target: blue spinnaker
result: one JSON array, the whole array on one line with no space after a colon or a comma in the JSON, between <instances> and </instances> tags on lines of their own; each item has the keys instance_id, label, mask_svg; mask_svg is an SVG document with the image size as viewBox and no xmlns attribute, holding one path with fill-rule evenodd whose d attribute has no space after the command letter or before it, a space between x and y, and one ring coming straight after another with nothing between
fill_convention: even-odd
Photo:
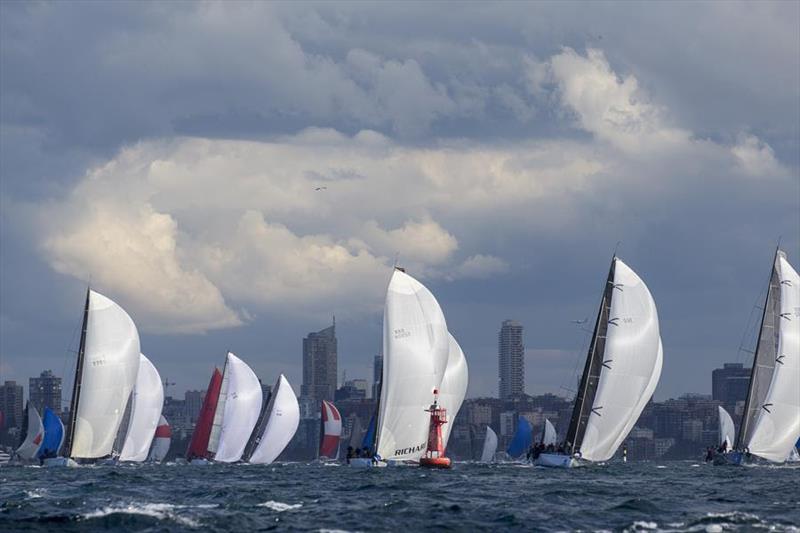
<instances>
[{"instance_id":1,"label":"blue spinnaker","mask_svg":"<svg viewBox=\"0 0 800 533\"><path fill-rule=\"evenodd\" d=\"M508 455L513 458L518 458L528 451L532 443L532 426L528 420L520 416L519 418L516 432L507 450Z\"/></svg>"},{"instance_id":2,"label":"blue spinnaker","mask_svg":"<svg viewBox=\"0 0 800 533\"><path fill-rule=\"evenodd\" d=\"M366 448L370 450L373 450L375 442L376 424L376 417L377 416L373 415L370 420L368 428L364 436L361 444L362 448Z\"/></svg>"},{"instance_id":3,"label":"blue spinnaker","mask_svg":"<svg viewBox=\"0 0 800 533\"><path fill-rule=\"evenodd\" d=\"M64 427L60 418L47 406L44 410L43 422L44 432L44 437L43 442L38 452L37 456L41 458L56 457L62 445L64 437Z\"/></svg>"}]
</instances>

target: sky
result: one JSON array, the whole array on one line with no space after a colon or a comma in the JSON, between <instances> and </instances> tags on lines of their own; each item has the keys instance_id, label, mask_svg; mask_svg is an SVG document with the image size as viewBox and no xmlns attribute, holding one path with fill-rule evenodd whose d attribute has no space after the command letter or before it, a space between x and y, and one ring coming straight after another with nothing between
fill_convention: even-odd
<instances>
[{"instance_id":1,"label":"sky","mask_svg":"<svg viewBox=\"0 0 800 533\"><path fill-rule=\"evenodd\" d=\"M646 281L658 306L665 364L655 397L662 400L686 392L711 393L711 370L727 362L749 362L740 347L765 290L777 241L797 268L800 260L800 2L271 3L0 2L0 379L23 381L47 368L64 377L68 397L87 283L123 306L138 325L142 349L170 384L167 395L206 387L213 365L221 366L227 349L245 359L266 383L283 373L300 390L302 336L337 322L340 374L370 379L373 356L380 351L383 298L393 264L401 264L435 293L470 365L469 396L497 395L497 337L502 319L516 319L524 325L526 392L572 395L588 336L572 321L595 317L613 250Z\"/></svg>"}]
</instances>

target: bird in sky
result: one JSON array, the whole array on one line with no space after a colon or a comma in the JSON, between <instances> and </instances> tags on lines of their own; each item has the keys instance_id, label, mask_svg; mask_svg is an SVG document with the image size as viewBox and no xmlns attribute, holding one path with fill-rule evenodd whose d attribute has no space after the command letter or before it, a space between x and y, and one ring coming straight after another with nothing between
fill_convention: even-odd
<instances>
[{"instance_id":1,"label":"bird in sky","mask_svg":"<svg viewBox=\"0 0 800 533\"><path fill-rule=\"evenodd\" d=\"M572 320L572 323L578 325L582 325L588 322L588 317L581 320Z\"/></svg>"},{"instance_id":2,"label":"bird in sky","mask_svg":"<svg viewBox=\"0 0 800 533\"><path fill-rule=\"evenodd\" d=\"M315 191L327 190L327 188L326 186L322 186L321 187L317 187L316 186Z\"/></svg>"}]
</instances>

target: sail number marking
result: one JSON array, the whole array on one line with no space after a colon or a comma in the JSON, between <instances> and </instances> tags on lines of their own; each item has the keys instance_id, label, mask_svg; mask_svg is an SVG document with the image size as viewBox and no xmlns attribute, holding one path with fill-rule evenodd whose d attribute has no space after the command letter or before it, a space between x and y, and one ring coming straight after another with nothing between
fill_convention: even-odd
<instances>
[{"instance_id":1,"label":"sail number marking","mask_svg":"<svg viewBox=\"0 0 800 533\"><path fill-rule=\"evenodd\" d=\"M393 330L393 334L395 339L397 339L406 338L411 336L411 332L402 328L398 329Z\"/></svg>"}]
</instances>

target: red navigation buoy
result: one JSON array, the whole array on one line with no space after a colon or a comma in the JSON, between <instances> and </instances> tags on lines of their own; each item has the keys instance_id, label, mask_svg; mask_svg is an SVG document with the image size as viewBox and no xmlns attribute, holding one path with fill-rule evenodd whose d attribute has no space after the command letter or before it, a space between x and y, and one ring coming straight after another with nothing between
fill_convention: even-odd
<instances>
[{"instance_id":1,"label":"red navigation buoy","mask_svg":"<svg viewBox=\"0 0 800 533\"><path fill-rule=\"evenodd\" d=\"M426 455L420 459L420 465L424 467L435 468L451 468L451 460L445 456L445 450L443 445L442 432L442 426L447 423L446 416L446 409L439 407L438 400L438 390L434 388L434 402L426 412L430 412L430 419L429 434Z\"/></svg>"}]
</instances>

